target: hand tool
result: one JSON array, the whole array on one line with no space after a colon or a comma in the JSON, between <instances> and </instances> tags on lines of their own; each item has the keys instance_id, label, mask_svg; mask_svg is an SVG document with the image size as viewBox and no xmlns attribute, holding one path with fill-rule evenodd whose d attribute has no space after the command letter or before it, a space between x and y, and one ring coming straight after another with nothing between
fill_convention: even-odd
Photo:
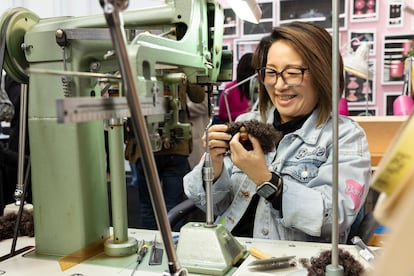
<instances>
[{"instance_id":1,"label":"hand tool","mask_svg":"<svg viewBox=\"0 0 414 276\"><path fill-rule=\"evenodd\" d=\"M134 269L131 274L131 276L133 276L138 267L144 258L146 254L148 251L149 246L146 244L144 240L141 241L138 252L137 263Z\"/></svg>"},{"instance_id":2,"label":"hand tool","mask_svg":"<svg viewBox=\"0 0 414 276\"><path fill-rule=\"evenodd\" d=\"M162 263L163 253L163 249L161 248L157 248L157 247L156 234L153 243L151 247L150 259L149 260L149 265L161 265Z\"/></svg>"}]
</instances>

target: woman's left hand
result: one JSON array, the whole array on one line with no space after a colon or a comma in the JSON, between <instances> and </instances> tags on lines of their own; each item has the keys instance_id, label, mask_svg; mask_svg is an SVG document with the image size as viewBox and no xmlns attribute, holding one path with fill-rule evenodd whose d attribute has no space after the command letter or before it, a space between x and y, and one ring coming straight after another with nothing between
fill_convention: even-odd
<instances>
[{"instance_id":1,"label":"woman's left hand","mask_svg":"<svg viewBox=\"0 0 414 276\"><path fill-rule=\"evenodd\" d=\"M240 141L240 133L236 133L232 138L229 143L231 155L232 162L250 178L254 182L258 185L270 179L270 173L267 167L264 153L260 144L258 140L250 134L248 134L248 138L252 144L253 150L246 150Z\"/></svg>"}]
</instances>

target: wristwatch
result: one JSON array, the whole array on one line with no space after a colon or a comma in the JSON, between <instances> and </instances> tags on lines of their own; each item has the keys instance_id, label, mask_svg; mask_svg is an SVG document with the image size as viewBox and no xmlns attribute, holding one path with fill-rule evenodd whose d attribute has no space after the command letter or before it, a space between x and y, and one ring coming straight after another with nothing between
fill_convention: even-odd
<instances>
[{"instance_id":1,"label":"wristwatch","mask_svg":"<svg viewBox=\"0 0 414 276\"><path fill-rule=\"evenodd\" d=\"M270 180L263 183L259 186L257 187L256 192L258 195L264 198L273 204L273 202L280 194L282 190L282 180L276 173L272 172L272 176Z\"/></svg>"}]
</instances>

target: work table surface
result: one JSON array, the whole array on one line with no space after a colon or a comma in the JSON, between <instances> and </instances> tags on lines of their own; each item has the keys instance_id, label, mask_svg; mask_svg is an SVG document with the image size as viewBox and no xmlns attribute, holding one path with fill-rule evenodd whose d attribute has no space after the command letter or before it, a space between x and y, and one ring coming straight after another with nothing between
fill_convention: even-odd
<instances>
[{"instance_id":1,"label":"work table surface","mask_svg":"<svg viewBox=\"0 0 414 276\"><path fill-rule=\"evenodd\" d=\"M27 237L19 237L16 244L16 251L27 246L33 246L34 247L22 253L0 262L0 275L4 274L8 276L39 275L80 275L84 276L97 275L101 276L112 275L131 275L136 264L136 255L124 257L109 257L102 253L62 271L57 257L40 256L36 256L35 250L35 239ZM242 238L236 238L247 249L254 247L275 257L289 256L294 255L297 260L303 258L318 257L321 252L332 248L330 244L270 240ZM256 275L283 275L292 276L307 275L307 272L298 260L296 267L287 268L262 272L254 272L249 270L248 264L257 259L250 254L235 271L231 275L239 276ZM167 266L163 266L167 262L164 249L163 265L155 266L148 266L148 253L133 275L161 275ZM161 242L161 236L158 231L145 230L141 229L128 229L128 235L138 240L153 241L156 235L159 237L157 241ZM362 264L369 269L370 265L359 255L356 248L351 245L340 245L339 247L347 250ZM12 240L5 240L0 242L0 256L4 256L10 253ZM197 275L188 273L188 275Z\"/></svg>"}]
</instances>

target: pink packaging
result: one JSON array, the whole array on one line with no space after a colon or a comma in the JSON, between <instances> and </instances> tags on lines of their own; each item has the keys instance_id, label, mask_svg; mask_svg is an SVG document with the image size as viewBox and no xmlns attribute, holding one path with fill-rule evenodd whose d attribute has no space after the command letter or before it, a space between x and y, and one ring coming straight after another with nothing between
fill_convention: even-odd
<instances>
[{"instance_id":1,"label":"pink packaging","mask_svg":"<svg viewBox=\"0 0 414 276\"><path fill-rule=\"evenodd\" d=\"M340 98L339 103L338 109L338 113L341 115L349 116L348 105L347 100L344 98Z\"/></svg>"},{"instance_id":2,"label":"pink packaging","mask_svg":"<svg viewBox=\"0 0 414 276\"><path fill-rule=\"evenodd\" d=\"M404 116L406 115L410 115L411 112L414 105L414 101L413 101L412 97L411 97L407 95L400 95L395 99L393 103L393 107L394 115Z\"/></svg>"}]
</instances>

